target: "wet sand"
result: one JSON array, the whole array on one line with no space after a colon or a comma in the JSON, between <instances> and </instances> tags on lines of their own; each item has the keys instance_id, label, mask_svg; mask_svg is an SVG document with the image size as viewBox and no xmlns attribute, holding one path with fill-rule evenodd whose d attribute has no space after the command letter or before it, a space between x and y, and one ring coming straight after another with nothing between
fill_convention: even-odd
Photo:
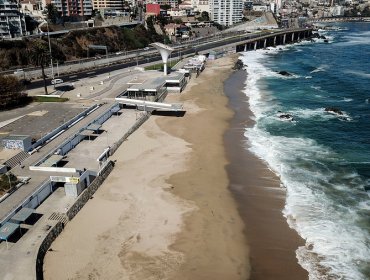
<instances>
[{"instance_id":1,"label":"wet sand","mask_svg":"<svg viewBox=\"0 0 370 280\"><path fill-rule=\"evenodd\" d=\"M266 164L254 156L251 152L247 150L248 146L247 140L244 135L244 128L254 126L253 113L249 110L247 97L241 91L244 87L246 72L237 70L225 83L225 91L229 99L229 106L236 112L224 137L227 156L230 162L227 168L230 184L230 188L239 207L239 212L246 224L245 229L250 251L251 280L285 280L290 279L295 280L308 279L308 274L297 262L295 251L298 247L304 245L303 241L294 230L290 229L282 213L285 201L285 189L280 186L279 178L267 168Z\"/></svg>"}]
</instances>

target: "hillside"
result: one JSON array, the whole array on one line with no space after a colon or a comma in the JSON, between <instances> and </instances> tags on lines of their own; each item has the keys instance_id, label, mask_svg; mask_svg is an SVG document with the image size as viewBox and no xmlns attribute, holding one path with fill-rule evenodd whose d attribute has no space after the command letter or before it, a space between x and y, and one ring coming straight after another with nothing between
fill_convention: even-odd
<instances>
[{"instance_id":1,"label":"hillside","mask_svg":"<svg viewBox=\"0 0 370 280\"><path fill-rule=\"evenodd\" d=\"M131 50L145 47L149 44L156 41L163 41L163 37L155 33L147 31L141 24L133 29L122 28L113 26L109 27L102 27L83 30L76 30L71 32L60 38L51 38L51 46L54 59L60 62L87 57L88 49L88 45L106 45L109 52L115 52L121 50ZM0 69L5 70L12 68L22 68L30 64L28 57L28 49L32 44L33 39L24 39L20 41L0 41ZM94 55L95 50L90 50L90 56ZM47 37L44 35L43 40L47 41Z\"/></svg>"}]
</instances>

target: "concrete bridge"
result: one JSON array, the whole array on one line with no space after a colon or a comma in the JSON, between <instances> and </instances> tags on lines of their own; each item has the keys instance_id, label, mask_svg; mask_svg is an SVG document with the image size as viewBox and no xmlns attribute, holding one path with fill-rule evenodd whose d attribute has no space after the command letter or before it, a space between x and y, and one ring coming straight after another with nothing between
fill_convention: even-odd
<instances>
[{"instance_id":1,"label":"concrete bridge","mask_svg":"<svg viewBox=\"0 0 370 280\"><path fill-rule=\"evenodd\" d=\"M279 45L283 45L293 43L302 40L310 38L312 35L312 29L296 29L292 30L286 30L279 32L275 32L257 37L259 38L248 39L237 44L236 45L236 52L254 50L269 47L274 47Z\"/></svg>"},{"instance_id":2,"label":"concrete bridge","mask_svg":"<svg viewBox=\"0 0 370 280\"><path fill-rule=\"evenodd\" d=\"M198 46L197 49L201 54L207 54L210 50L229 49L235 48L235 51L238 52L254 50L270 47L274 47L280 45L288 44L300 41L311 37L313 29L311 28L303 28L299 29L287 29L279 31L267 31L260 34L250 34L250 33L239 35L233 38L229 38L224 41L216 42L209 44L205 46Z\"/></svg>"}]
</instances>

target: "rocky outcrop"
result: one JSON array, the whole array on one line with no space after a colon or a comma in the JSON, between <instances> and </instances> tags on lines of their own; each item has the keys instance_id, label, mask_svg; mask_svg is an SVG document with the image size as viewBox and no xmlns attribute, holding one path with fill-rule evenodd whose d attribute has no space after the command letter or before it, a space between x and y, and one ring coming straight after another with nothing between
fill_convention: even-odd
<instances>
[{"instance_id":1,"label":"rocky outcrop","mask_svg":"<svg viewBox=\"0 0 370 280\"><path fill-rule=\"evenodd\" d=\"M285 76L292 76L292 74L286 71L279 71L278 74Z\"/></svg>"},{"instance_id":2,"label":"rocky outcrop","mask_svg":"<svg viewBox=\"0 0 370 280\"><path fill-rule=\"evenodd\" d=\"M343 114L343 113L340 109L333 107L326 107L325 110L326 112L342 116Z\"/></svg>"},{"instance_id":3,"label":"rocky outcrop","mask_svg":"<svg viewBox=\"0 0 370 280\"><path fill-rule=\"evenodd\" d=\"M280 120L287 121L293 121L294 119L293 115L289 114L290 113L286 113L279 111L278 112L278 116Z\"/></svg>"},{"instance_id":4,"label":"rocky outcrop","mask_svg":"<svg viewBox=\"0 0 370 280\"><path fill-rule=\"evenodd\" d=\"M240 59L238 59L235 64L233 68L233 70L242 70L245 65L244 64Z\"/></svg>"}]
</instances>

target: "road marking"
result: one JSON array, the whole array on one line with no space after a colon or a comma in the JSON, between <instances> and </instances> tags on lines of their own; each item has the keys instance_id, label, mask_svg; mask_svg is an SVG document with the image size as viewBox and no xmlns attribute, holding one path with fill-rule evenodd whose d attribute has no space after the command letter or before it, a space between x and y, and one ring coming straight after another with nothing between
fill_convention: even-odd
<instances>
[{"instance_id":1,"label":"road marking","mask_svg":"<svg viewBox=\"0 0 370 280\"><path fill-rule=\"evenodd\" d=\"M69 76L69 78L76 78L78 76L76 75L71 75L73 76Z\"/></svg>"},{"instance_id":2,"label":"road marking","mask_svg":"<svg viewBox=\"0 0 370 280\"><path fill-rule=\"evenodd\" d=\"M95 74L97 72L93 71L92 72L88 72L85 74Z\"/></svg>"}]
</instances>

